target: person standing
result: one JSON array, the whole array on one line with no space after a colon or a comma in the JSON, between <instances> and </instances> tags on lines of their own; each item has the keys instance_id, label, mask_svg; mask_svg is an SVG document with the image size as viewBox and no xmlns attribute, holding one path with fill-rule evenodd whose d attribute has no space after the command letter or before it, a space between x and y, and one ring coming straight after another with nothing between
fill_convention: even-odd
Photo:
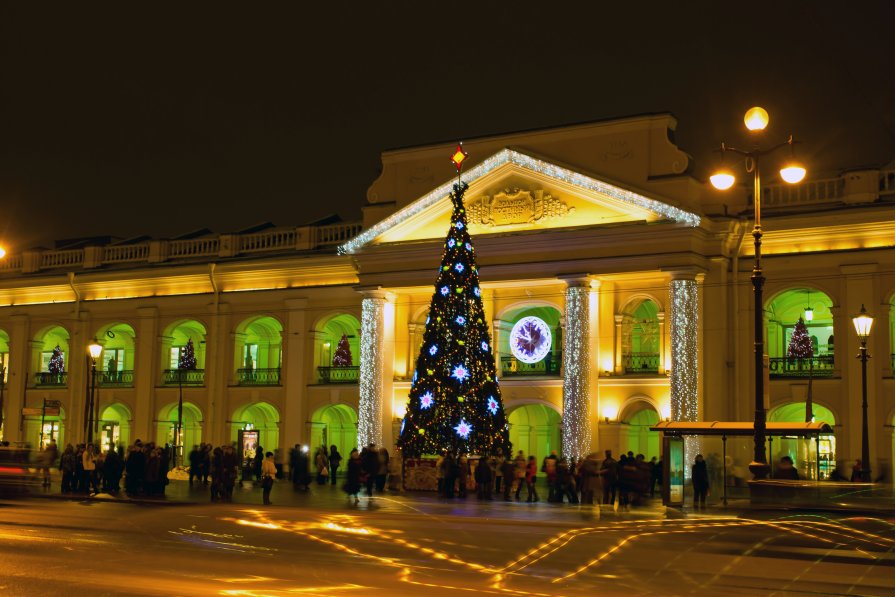
<instances>
[{"instance_id":1,"label":"person standing","mask_svg":"<svg viewBox=\"0 0 895 597\"><path fill-rule=\"evenodd\" d=\"M444 463L447 452L438 455L435 464L437 484L437 491L438 495L444 495L445 492L444 481L445 474Z\"/></svg>"},{"instance_id":2,"label":"person standing","mask_svg":"<svg viewBox=\"0 0 895 597\"><path fill-rule=\"evenodd\" d=\"M526 502L536 502L539 500L536 489L536 477L538 470L537 462L535 455L530 455L525 471L525 481L528 494Z\"/></svg>"},{"instance_id":3,"label":"person standing","mask_svg":"<svg viewBox=\"0 0 895 597\"><path fill-rule=\"evenodd\" d=\"M223 451L219 446L213 449L210 461L210 470L211 476L210 495L211 501L215 502L223 499Z\"/></svg>"},{"instance_id":4,"label":"person standing","mask_svg":"<svg viewBox=\"0 0 895 597\"><path fill-rule=\"evenodd\" d=\"M612 450L605 450L605 457L600 467L599 475L601 480L603 492L603 497L602 504L613 506L616 498L616 487L618 471L618 463L612 456Z\"/></svg>"},{"instance_id":5,"label":"person standing","mask_svg":"<svg viewBox=\"0 0 895 597\"><path fill-rule=\"evenodd\" d=\"M390 455L386 448L384 446L379 449L377 457L378 459L378 467L376 477L376 490L381 493L384 492L388 475Z\"/></svg>"},{"instance_id":6,"label":"person standing","mask_svg":"<svg viewBox=\"0 0 895 597\"><path fill-rule=\"evenodd\" d=\"M779 479L795 480L799 480L798 470L794 466L793 460L790 456L786 455L782 457L776 473L775 477Z\"/></svg>"},{"instance_id":7,"label":"person standing","mask_svg":"<svg viewBox=\"0 0 895 597\"><path fill-rule=\"evenodd\" d=\"M503 497L504 501L511 501L512 482L515 474L515 465L513 460L505 459L501 465L504 482L503 485Z\"/></svg>"},{"instance_id":8,"label":"person standing","mask_svg":"<svg viewBox=\"0 0 895 597\"><path fill-rule=\"evenodd\" d=\"M318 485L322 485L325 484L329 475L328 459L324 447L322 446L317 449L315 456L315 460L316 480Z\"/></svg>"},{"instance_id":9,"label":"person standing","mask_svg":"<svg viewBox=\"0 0 895 597\"><path fill-rule=\"evenodd\" d=\"M270 496L271 490L273 486L277 471L273 456L273 452L268 451L262 463L262 475L263 501L263 505L271 505Z\"/></svg>"},{"instance_id":10,"label":"person standing","mask_svg":"<svg viewBox=\"0 0 895 597\"><path fill-rule=\"evenodd\" d=\"M142 449L142 442L138 439L133 446L130 447L125 464L126 477L125 482L125 489L127 494L131 496L139 494L142 486L145 472L146 463L146 459Z\"/></svg>"},{"instance_id":11,"label":"person standing","mask_svg":"<svg viewBox=\"0 0 895 597\"><path fill-rule=\"evenodd\" d=\"M444 476L444 497L449 499L454 497L454 488L456 480L456 476L459 471L453 455L449 452L446 452L443 462Z\"/></svg>"},{"instance_id":12,"label":"person standing","mask_svg":"<svg viewBox=\"0 0 895 597\"><path fill-rule=\"evenodd\" d=\"M458 497L466 499L467 495L469 466L467 454L461 454L457 460Z\"/></svg>"},{"instance_id":13,"label":"person standing","mask_svg":"<svg viewBox=\"0 0 895 597\"><path fill-rule=\"evenodd\" d=\"M706 498L709 487L709 476L706 463L702 454L698 454L693 465L691 477L694 490L694 509L701 509L705 510L706 506Z\"/></svg>"},{"instance_id":14,"label":"person standing","mask_svg":"<svg viewBox=\"0 0 895 597\"><path fill-rule=\"evenodd\" d=\"M354 497L355 503L359 501L358 495L361 488L362 465L360 456L357 450L355 449L350 452L349 460L347 466L346 482L344 488L349 498Z\"/></svg>"},{"instance_id":15,"label":"person standing","mask_svg":"<svg viewBox=\"0 0 895 597\"><path fill-rule=\"evenodd\" d=\"M376 480L379 470L379 458L378 453L375 448L375 444L371 443L363 451L361 458L366 487L367 495L372 498Z\"/></svg>"},{"instance_id":16,"label":"person standing","mask_svg":"<svg viewBox=\"0 0 895 597\"><path fill-rule=\"evenodd\" d=\"M93 444L88 444L82 456L82 463L83 475L82 487L85 492L89 494L96 494L98 491L96 480L96 457Z\"/></svg>"},{"instance_id":17,"label":"person standing","mask_svg":"<svg viewBox=\"0 0 895 597\"><path fill-rule=\"evenodd\" d=\"M61 458L60 467L62 473L61 492L66 493L72 492L74 488L74 478L76 466L75 463L75 455L74 448L71 444L67 444Z\"/></svg>"},{"instance_id":18,"label":"person standing","mask_svg":"<svg viewBox=\"0 0 895 597\"><path fill-rule=\"evenodd\" d=\"M501 448L497 448L493 461L493 468L495 479L495 487L494 491L499 495L501 492L501 485L503 478L503 464L506 459L504 456Z\"/></svg>"},{"instance_id":19,"label":"person standing","mask_svg":"<svg viewBox=\"0 0 895 597\"><path fill-rule=\"evenodd\" d=\"M193 479L201 480L201 464L202 454L198 446L195 444L189 454L189 485L193 486Z\"/></svg>"},{"instance_id":20,"label":"person standing","mask_svg":"<svg viewBox=\"0 0 895 597\"><path fill-rule=\"evenodd\" d=\"M475 479L477 491L477 496L479 500L492 500L492 495L493 471L487 457L483 455L479 460L475 472Z\"/></svg>"},{"instance_id":21,"label":"person standing","mask_svg":"<svg viewBox=\"0 0 895 597\"><path fill-rule=\"evenodd\" d=\"M525 485L527 461L522 450L520 450L515 458L514 475L514 483L515 499L519 501L522 487Z\"/></svg>"},{"instance_id":22,"label":"person standing","mask_svg":"<svg viewBox=\"0 0 895 597\"><path fill-rule=\"evenodd\" d=\"M336 481L337 471L343 458L339 453L336 445L331 445L329 458L330 470L330 481L332 486L336 486Z\"/></svg>"}]
</instances>

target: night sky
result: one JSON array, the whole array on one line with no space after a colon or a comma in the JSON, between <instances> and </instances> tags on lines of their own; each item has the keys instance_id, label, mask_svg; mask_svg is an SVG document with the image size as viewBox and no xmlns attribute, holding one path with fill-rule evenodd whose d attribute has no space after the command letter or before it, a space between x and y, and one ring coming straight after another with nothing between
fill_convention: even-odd
<instances>
[{"instance_id":1,"label":"night sky","mask_svg":"<svg viewBox=\"0 0 895 597\"><path fill-rule=\"evenodd\" d=\"M218 232L237 231L268 220L283 226L300 225L336 212L347 220L358 220L368 186L377 177L381 150L637 114L670 111L679 118L677 144L696 158L695 173L700 176L716 144L739 139L744 109L759 103L771 112L773 134L795 133L810 173L835 174L844 167L885 165L895 160L895 3L811 2L479 2L328 2L315 8L306 2L206 3L87 3L3 3L0 13L0 239L14 251L39 245L50 247L55 239L101 235L170 237L206 227ZM451 176L446 156L444 178Z\"/></svg>"}]
</instances>

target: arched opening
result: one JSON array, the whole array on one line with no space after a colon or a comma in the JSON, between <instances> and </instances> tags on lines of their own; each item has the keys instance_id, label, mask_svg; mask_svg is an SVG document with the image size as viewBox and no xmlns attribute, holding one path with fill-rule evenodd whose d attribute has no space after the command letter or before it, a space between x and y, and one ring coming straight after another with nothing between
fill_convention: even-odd
<instances>
[{"instance_id":1,"label":"arched opening","mask_svg":"<svg viewBox=\"0 0 895 597\"><path fill-rule=\"evenodd\" d=\"M8 381L9 359L9 354L10 350L9 345L9 334L4 330L0 329L0 369L2 369L2 376L0 376L0 383L5 385Z\"/></svg>"},{"instance_id":2,"label":"arched opening","mask_svg":"<svg viewBox=\"0 0 895 597\"><path fill-rule=\"evenodd\" d=\"M38 371L35 375L35 385L42 387L64 387L67 382L67 378L70 335L66 329L60 326L52 326L39 332L35 338L35 346L32 365L34 371Z\"/></svg>"},{"instance_id":3,"label":"arched opening","mask_svg":"<svg viewBox=\"0 0 895 597\"><path fill-rule=\"evenodd\" d=\"M833 434L820 436L816 438L774 437L771 450L772 468L775 469L783 456L791 457L802 479L828 479L836 466L836 438ZM804 423L806 416L806 402L794 402L777 406L768 412L768 422L777 422ZM812 402L813 421L827 423L831 426L836 424L835 414L825 406Z\"/></svg>"},{"instance_id":4,"label":"arched opening","mask_svg":"<svg viewBox=\"0 0 895 597\"><path fill-rule=\"evenodd\" d=\"M39 415L30 415L25 417L25 432L24 441L31 446L36 446L40 449L44 448L49 444L51 440L55 441L61 453L65 439L65 423L66 415L64 409L59 408L58 414L48 415L42 417Z\"/></svg>"},{"instance_id":5,"label":"arched opening","mask_svg":"<svg viewBox=\"0 0 895 597\"><path fill-rule=\"evenodd\" d=\"M510 438L515 453L521 450L528 456L536 456L539 461L555 450L559 455L561 451L560 431L561 427L561 415L551 407L541 404L528 404L517 407L510 412L508 417Z\"/></svg>"},{"instance_id":6,"label":"arched opening","mask_svg":"<svg viewBox=\"0 0 895 597\"><path fill-rule=\"evenodd\" d=\"M278 320L269 316L257 316L244 321L236 328L234 350L235 366L238 385L279 385L282 360L282 326Z\"/></svg>"},{"instance_id":7,"label":"arched opening","mask_svg":"<svg viewBox=\"0 0 895 597\"><path fill-rule=\"evenodd\" d=\"M503 315L504 326L498 334L498 345L501 376L506 377L539 376L560 376L562 364L562 350L563 340L560 311L550 306L527 306L509 312Z\"/></svg>"},{"instance_id":8,"label":"arched opening","mask_svg":"<svg viewBox=\"0 0 895 597\"><path fill-rule=\"evenodd\" d=\"M654 375L659 373L661 365L661 348L660 325L658 316L659 308L652 299L643 299L638 302L631 304L622 317L622 368L625 375Z\"/></svg>"},{"instance_id":9,"label":"arched opening","mask_svg":"<svg viewBox=\"0 0 895 597\"><path fill-rule=\"evenodd\" d=\"M162 351L163 383L167 385L204 385L204 377L206 346L206 328L202 323L196 320L185 320L172 324L167 328L162 336L161 347ZM179 366L185 354L189 353L191 345L196 363L196 369L179 371Z\"/></svg>"},{"instance_id":10,"label":"arched opening","mask_svg":"<svg viewBox=\"0 0 895 597\"><path fill-rule=\"evenodd\" d=\"M101 448L103 452L107 451L111 446L116 449L120 446L127 447L130 442L130 427L131 415L130 411L126 405L119 403L115 403L108 406L102 411L99 424L100 428L100 438Z\"/></svg>"},{"instance_id":11,"label":"arched opening","mask_svg":"<svg viewBox=\"0 0 895 597\"><path fill-rule=\"evenodd\" d=\"M163 407L160 412L157 428L156 444L161 445L173 445L177 443L185 447L185 451L202 442L202 425L203 421L201 411L195 404L188 402L183 402L182 427L182 442L175 442L175 434L178 421L178 405L176 402Z\"/></svg>"},{"instance_id":12,"label":"arched opening","mask_svg":"<svg viewBox=\"0 0 895 597\"><path fill-rule=\"evenodd\" d=\"M767 349L770 360L770 377L777 378L832 377L834 362L834 328L832 312L833 300L824 293L814 288L798 288L781 292L767 304L765 314L766 319ZM789 357L789 348L792 341L793 333L800 318L806 327L812 346L812 357Z\"/></svg>"},{"instance_id":13,"label":"arched opening","mask_svg":"<svg viewBox=\"0 0 895 597\"><path fill-rule=\"evenodd\" d=\"M315 361L318 373L318 379L320 383L358 383L359 373L360 322L351 314L338 314L318 324L315 345Z\"/></svg>"},{"instance_id":14,"label":"arched opening","mask_svg":"<svg viewBox=\"0 0 895 597\"><path fill-rule=\"evenodd\" d=\"M129 387L133 385L134 377L135 342L135 331L128 323L114 323L103 327L97 332L97 342L103 346L103 351L97 365L97 384L101 386L113 386Z\"/></svg>"},{"instance_id":15,"label":"arched opening","mask_svg":"<svg viewBox=\"0 0 895 597\"><path fill-rule=\"evenodd\" d=\"M660 420L659 414L651 404L643 400L637 400L624 410L619 420L622 424L620 428L620 448L623 453L632 452L636 455L641 453L648 462L653 456L660 457L660 433L656 431L650 431L650 427L655 426Z\"/></svg>"},{"instance_id":16,"label":"arched opening","mask_svg":"<svg viewBox=\"0 0 895 597\"><path fill-rule=\"evenodd\" d=\"M267 451L273 451L280 446L279 439L279 411L272 405L265 402L258 402L238 408L234 413L231 423L231 441L238 442L240 438L240 431L258 431L257 446Z\"/></svg>"},{"instance_id":17,"label":"arched opening","mask_svg":"<svg viewBox=\"0 0 895 597\"><path fill-rule=\"evenodd\" d=\"M342 404L331 404L318 409L311 418L311 442L310 446L312 454L320 446L325 447L328 453L330 446L335 445L344 459L350 454L351 450L357 448L357 413L352 407Z\"/></svg>"}]
</instances>

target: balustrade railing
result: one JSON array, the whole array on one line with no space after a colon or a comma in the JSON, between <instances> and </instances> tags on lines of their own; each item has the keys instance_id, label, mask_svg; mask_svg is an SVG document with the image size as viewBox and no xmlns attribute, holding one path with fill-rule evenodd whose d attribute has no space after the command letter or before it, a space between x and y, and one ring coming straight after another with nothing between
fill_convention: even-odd
<instances>
[{"instance_id":1,"label":"balustrade railing","mask_svg":"<svg viewBox=\"0 0 895 597\"><path fill-rule=\"evenodd\" d=\"M84 253L83 249L74 249L72 250L66 250L45 252L40 255L40 268L49 268L62 267L83 264Z\"/></svg>"},{"instance_id":2,"label":"balustrade railing","mask_svg":"<svg viewBox=\"0 0 895 597\"><path fill-rule=\"evenodd\" d=\"M170 241L169 246L169 257L176 258L209 256L218 254L220 241L216 238L180 240Z\"/></svg>"},{"instance_id":3,"label":"balustrade railing","mask_svg":"<svg viewBox=\"0 0 895 597\"><path fill-rule=\"evenodd\" d=\"M44 372L39 372L35 374L35 385L41 387L65 387L67 384L67 372L58 373Z\"/></svg>"},{"instance_id":4,"label":"balustrade railing","mask_svg":"<svg viewBox=\"0 0 895 597\"><path fill-rule=\"evenodd\" d=\"M778 185L770 185L763 189L762 203L764 207L772 208L773 207L830 202L842 199L845 187L845 178L827 178L805 181L797 185L782 184Z\"/></svg>"},{"instance_id":5,"label":"balustrade railing","mask_svg":"<svg viewBox=\"0 0 895 597\"><path fill-rule=\"evenodd\" d=\"M103 263L117 263L145 261L149 255L149 245L145 243L138 243L140 244L123 245L104 247L103 254Z\"/></svg>"},{"instance_id":6,"label":"balustrade railing","mask_svg":"<svg viewBox=\"0 0 895 597\"><path fill-rule=\"evenodd\" d=\"M508 354L500 356L501 377L548 376L556 377L561 375L562 359L562 352L549 351L543 360L533 363L525 363Z\"/></svg>"},{"instance_id":7,"label":"balustrade railing","mask_svg":"<svg viewBox=\"0 0 895 597\"><path fill-rule=\"evenodd\" d=\"M111 372L97 370L97 385L101 387L132 387L134 380L134 370L126 370Z\"/></svg>"},{"instance_id":8,"label":"balustrade railing","mask_svg":"<svg viewBox=\"0 0 895 597\"><path fill-rule=\"evenodd\" d=\"M280 368L241 368L237 370L237 380L239 386L254 385L265 386L280 385Z\"/></svg>"},{"instance_id":9,"label":"balustrade railing","mask_svg":"<svg viewBox=\"0 0 895 597\"><path fill-rule=\"evenodd\" d=\"M344 383L349 384L358 383L359 377L359 366L349 366L347 367L318 367L318 378L320 383L325 384L333 384Z\"/></svg>"},{"instance_id":10,"label":"balustrade railing","mask_svg":"<svg viewBox=\"0 0 895 597\"><path fill-rule=\"evenodd\" d=\"M170 385L199 386L204 385L204 369L165 369L163 373L162 381L164 385Z\"/></svg>"},{"instance_id":11,"label":"balustrade railing","mask_svg":"<svg viewBox=\"0 0 895 597\"><path fill-rule=\"evenodd\" d=\"M277 250L291 249L295 247L296 243L296 229L284 229L278 230L241 235L239 241L239 248L240 252L259 252Z\"/></svg>"},{"instance_id":12,"label":"balustrade railing","mask_svg":"<svg viewBox=\"0 0 895 597\"><path fill-rule=\"evenodd\" d=\"M832 377L834 372L834 359L833 354L805 358L785 357L770 357L769 362L769 374L771 378L799 378L811 376L817 378Z\"/></svg>"},{"instance_id":13,"label":"balustrade railing","mask_svg":"<svg viewBox=\"0 0 895 597\"><path fill-rule=\"evenodd\" d=\"M343 243L358 235L362 230L362 223L352 223L348 224L338 224L315 227L315 241L317 246L327 246L338 245Z\"/></svg>"},{"instance_id":14,"label":"balustrade railing","mask_svg":"<svg viewBox=\"0 0 895 597\"><path fill-rule=\"evenodd\" d=\"M622 361L625 374L658 374L660 358L659 353L636 352L634 353L623 354Z\"/></svg>"}]
</instances>

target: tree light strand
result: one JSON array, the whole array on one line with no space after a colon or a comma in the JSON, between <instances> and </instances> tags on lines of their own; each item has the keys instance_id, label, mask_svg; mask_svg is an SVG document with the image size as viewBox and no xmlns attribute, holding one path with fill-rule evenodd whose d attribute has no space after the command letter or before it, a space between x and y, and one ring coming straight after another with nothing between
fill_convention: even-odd
<instances>
[{"instance_id":1,"label":"tree light strand","mask_svg":"<svg viewBox=\"0 0 895 597\"><path fill-rule=\"evenodd\" d=\"M590 420L589 365L589 288L581 286L569 286L565 293L566 322L565 329L565 342L563 350L563 411L562 420L563 454L566 458L573 458L579 461L589 453L591 440Z\"/></svg>"}]
</instances>

